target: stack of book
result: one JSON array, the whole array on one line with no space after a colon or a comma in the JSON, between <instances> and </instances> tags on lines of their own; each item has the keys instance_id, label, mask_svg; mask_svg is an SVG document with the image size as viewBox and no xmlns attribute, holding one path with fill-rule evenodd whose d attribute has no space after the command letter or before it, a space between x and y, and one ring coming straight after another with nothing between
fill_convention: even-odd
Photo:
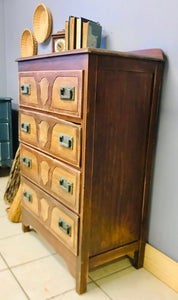
<instances>
[{"instance_id":1,"label":"stack of book","mask_svg":"<svg viewBox=\"0 0 178 300\"><path fill-rule=\"evenodd\" d=\"M75 16L70 16L68 21L65 21L65 48L66 50L70 50L84 48L90 47L91 48L100 48L102 28L100 24L96 22L83 18L73 17Z\"/></svg>"}]
</instances>

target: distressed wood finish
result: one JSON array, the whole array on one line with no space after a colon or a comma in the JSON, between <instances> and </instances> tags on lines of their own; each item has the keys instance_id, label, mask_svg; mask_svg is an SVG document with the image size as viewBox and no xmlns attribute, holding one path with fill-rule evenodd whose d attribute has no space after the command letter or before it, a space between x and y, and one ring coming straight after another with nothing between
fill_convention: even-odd
<instances>
[{"instance_id":1,"label":"distressed wood finish","mask_svg":"<svg viewBox=\"0 0 178 300\"><path fill-rule=\"evenodd\" d=\"M21 149L22 155L29 156L32 160L32 168L28 173L27 166L22 165L21 172L24 177L22 182L35 190L37 197L37 213L22 200L22 214L23 230L27 231L29 226L33 226L54 248L65 259L70 271L76 279L76 289L79 294L86 292L88 274L88 270L122 256L127 255L134 257L133 262L136 268L142 267L145 247L151 178L160 90L164 61L163 52L159 49L153 49L128 53L96 49L81 49L61 53L22 59L18 59L20 78L26 78L31 77L35 79L37 94L37 103L28 102L20 98L20 121L30 122L32 131L28 134L20 130ZM75 100L66 102L59 99L59 90L61 86L75 86ZM58 142L60 131L74 137L73 150L60 148ZM60 175L73 183L73 194L68 194L59 188L59 181ZM72 227L72 239L60 230L58 226L58 220L60 216Z\"/></svg>"}]
</instances>

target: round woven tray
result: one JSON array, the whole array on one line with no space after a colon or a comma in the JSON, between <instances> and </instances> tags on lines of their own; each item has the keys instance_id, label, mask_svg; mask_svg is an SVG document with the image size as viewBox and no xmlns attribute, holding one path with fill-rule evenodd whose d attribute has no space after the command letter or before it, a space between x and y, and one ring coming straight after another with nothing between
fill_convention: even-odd
<instances>
[{"instance_id":1,"label":"round woven tray","mask_svg":"<svg viewBox=\"0 0 178 300\"><path fill-rule=\"evenodd\" d=\"M33 33L28 29L25 29L22 34L21 39L21 56L24 57L33 56L37 54L37 42L35 38Z\"/></svg>"},{"instance_id":2,"label":"round woven tray","mask_svg":"<svg viewBox=\"0 0 178 300\"><path fill-rule=\"evenodd\" d=\"M36 8L33 17L33 29L35 37L38 43L41 43L45 41L49 36L51 32L52 26L52 19L51 15L49 11L43 3L40 3Z\"/></svg>"}]
</instances>

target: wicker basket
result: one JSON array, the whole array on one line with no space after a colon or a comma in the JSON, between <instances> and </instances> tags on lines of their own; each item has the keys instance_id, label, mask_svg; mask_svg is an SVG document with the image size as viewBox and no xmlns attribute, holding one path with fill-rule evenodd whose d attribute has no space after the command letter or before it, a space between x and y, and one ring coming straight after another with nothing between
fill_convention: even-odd
<instances>
[{"instance_id":1,"label":"wicker basket","mask_svg":"<svg viewBox=\"0 0 178 300\"><path fill-rule=\"evenodd\" d=\"M22 34L21 39L21 56L24 57L33 56L37 54L37 42L35 38L33 33L28 29L25 29Z\"/></svg>"},{"instance_id":2,"label":"wicker basket","mask_svg":"<svg viewBox=\"0 0 178 300\"><path fill-rule=\"evenodd\" d=\"M49 36L51 32L52 26L52 19L51 15L49 11L44 4L40 3L36 8L33 17L33 29L35 37L38 43L41 43L45 41Z\"/></svg>"}]
</instances>

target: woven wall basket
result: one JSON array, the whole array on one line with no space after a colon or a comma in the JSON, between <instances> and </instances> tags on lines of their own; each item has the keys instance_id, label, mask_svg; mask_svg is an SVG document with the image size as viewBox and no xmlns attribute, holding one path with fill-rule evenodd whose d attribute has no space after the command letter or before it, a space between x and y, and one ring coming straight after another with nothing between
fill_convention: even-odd
<instances>
[{"instance_id":1,"label":"woven wall basket","mask_svg":"<svg viewBox=\"0 0 178 300\"><path fill-rule=\"evenodd\" d=\"M37 54L37 42L35 38L33 33L28 29L25 29L22 34L21 39L21 56L24 57L33 56Z\"/></svg>"},{"instance_id":2,"label":"woven wall basket","mask_svg":"<svg viewBox=\"0 0 178 300\"><path fill-rule=\"evenodd\" d=\"M33 29L35 37L38 43L41 43L45 41L49 36L51 32L52 26L52 19L51 15L49 11L44 4L40 3L36 8L33 17Z\"/></svg>"}]
</instances>

